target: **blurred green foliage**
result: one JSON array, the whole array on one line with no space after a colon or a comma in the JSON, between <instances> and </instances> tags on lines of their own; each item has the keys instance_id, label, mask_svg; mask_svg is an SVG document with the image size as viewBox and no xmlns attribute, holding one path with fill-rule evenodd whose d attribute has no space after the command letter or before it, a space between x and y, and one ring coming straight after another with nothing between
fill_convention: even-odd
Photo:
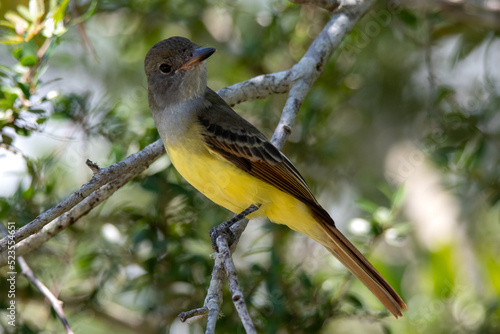
<instances>
[{"instance_id":1,"label":"blurred green foliage","mask_svg":"<svg viewBox=\"0 0 500 334\"><path fill-rule=\"evenodd\" d=\"M373 296L325 251L285 227L254 221L244 235L235 257L246 300L259 333L497 333L500 329L500 225L500 119L500 73L496 64L500 54L498 32L454 20L435 8L425 13L410 8L387 8L381 3L362 19L330 60L302 106L293 133L284 151L294 162L337 223L407 301L408 310L400 320L392 319ZM33 1L0 3L1 29L0 103L1 165L7 166L20 151L26 167L17 172L16 190L0 198L0 222L13 221L20 227L63 199L91 177L84 163L88 158L104 166L120 160L158 138L147 104L147 91L142 65L144 55L153 44L172 35L183 35L204 46L215 46L218 51L208 62L209 84L214 90L265 73L285 70L298 61L329 18L326 11L276 0L255 2L155 0L127 1ZM178 333L186 326L175 319L179 313L202 305L213 266L208 229L229 217L229 213L206 200L184 181L164 157L145 172L80 221L26 257L36 274L60 297L74 332ZM18 333L61 333L62 327L39 292L19 275L17 283ZM428 181L420 172L425 166L438 178L437 185L449 200L439 207L441 215L454 222L443 243L432 242L431 225L424 225L410 207L420 202L420 212L440 202L440 194L431 191L416 199L413 188ZM236 106L237 110L270 137L278 119L286 96L277 96ZM244 333L227 290L217 333ZM391 154L400 143L410 143L420 154L398 156L396 170L388 168ZM6 285L0 285L0 322L8 334L13 330L5 324ZM203 333L203 321L186 329L193 333ZM0 182L7 184L5 173Z\"/></svg>"}]
</instances>

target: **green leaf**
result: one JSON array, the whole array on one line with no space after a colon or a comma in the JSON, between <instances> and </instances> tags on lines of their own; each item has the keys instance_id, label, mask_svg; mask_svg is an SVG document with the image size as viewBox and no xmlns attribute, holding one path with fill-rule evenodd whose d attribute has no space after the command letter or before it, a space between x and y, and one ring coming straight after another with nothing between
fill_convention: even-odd
<instances>
[{"instance_id":1,"label":"green leaf","mask_svg":"<svg viewBox=\"0 0 500 334\"><path fill-rule=\"evenodd\" d=\"M347 292L346 295L346 299L357 309L361 309L363 308L363 304L361 300L355 295L349 292Z\"/></svg>"},{"instance_id":2,"label":"green leaf","mask_svg":"<svg viewBox=\"0 0 500 334\"><path fill-rule=\"evenodd\" d=\"M11 75L12 73L12 69L10 67L3 65L0 64L0 72L1 72L7 75Z\"/></svg>"},{"instance_id":3,"label":"green leaf","mask_svg":"<svg viewBox=\"0 0 500 334\"><path fill-rule=\"evenodd\" d=\"M26 98L30 98L31 94L29 85L27 83L23 83L19 82L18 84L18 88L19 87Z\"/></svg>"},{"instance_id":4,"label":"green leaf","mask_svg":"<svg viewBox=\"0 0 500 334\"><path fill-rule=\"evenodd\" d=\"M364 199L359 199L361 200L356 201L357 205L363 210L369 213L373 213L372 214L378 209L378 205L368 200Z\"/></svg>"},{"instance_id":5,"label":"green leaf","mask_svg":"<svg viewBox=\"0 0 500 334\"><path fill-rule=\"evenodd\" d=\"M0 20L0 26L2 26L10 29L15 30L15 25L10 22L4 20Z\"/></svg>"},{"instance_id":6,"label":"green leaf","mask_svg":"<svg viewBox=\"0 0 500 334\"><path fill-rule=\"evenodd\" d=\"M23 199L28 200L26 199L30 199L34 196L35 192L33 188L34 187L29 187L31 188L26 189L22 194Z\"/></svg>"},{"instance_id":7,"label":"green leaf","mask_svg":"<svg viewBox=\"0 0 500 334\"><path fill-rule=\"evenodd\" d=\"M22 37L17 35L5 35L1 40L0 38L0 43L5 45L16 44L22 43L24 41Z\"/></svg>"},{"instance_id":8,"label":"green leaf","mask_svg":"<svg viewBox=\"0 0 500 334\"><path fill-rule=\"evenodd\" d=\"M384 194L386 198L390 200L392 198L393 194L392 188L387 184L382 184L379 188L380 192Z\"/></svg>"},{"instance_id":9,"label":"green leaf","mask_svg":"<svg viewBox=\"0 0 500 334\"><path fill-rule=\"evenodd\" d=\"M38 61L36 57L34 56L28 55L30 56L26 56L22 58L21 57L20 63L22 66L26 66L27 67L35 65L37 62Z\"/></svg>"},{"instance_id":10,"label":"green leaf","mask_svg":"<svg viewBox=\"0 0 500 334\"><path fill-rule=\"evenodd\" d=\"M28 8L22 5L18 5L17 8L18 13L24 18L28 21L31 22L35 21L35 17L32 16Z\"/></svg>"},{"instance_id":11,"label":"green leaf","mask_svg":"<svg viewBox=\"0 0 500 334\"><path fill-rule=\"evenodd\" d=\"M13 52L13 57L17 59L21 59L22 55L22 48L15 48Z\"/></svg>"},{"instance_id":12,"label":"green leaf","mask_svg":"<svg viewBox=\"0 0 500 334\"><path fill-rule=\"evenodd\" d=\"M416 15L412 12L406 9L402 9L399 15L399 17L402 22L410 26L414 27L417 25L418 21L418 19Z\"/></svg>"},{"instance_id":13,"label":"green leaf","mask_svg":"<svg viewBox=\"0 0 500 334\"><path fill-rule=\"evenodd\" d=\"M23 43L22 48L22 52L23 56L36 56L37 52L37 50L36 46L34 42L30 41L30 42Z\"/></svg>"},{"instance_id":14,"label":"green leaf","mask_svg":"<svg viewBox=\"0 0 500 334\"><path fill-rule=\"evenodd\" d=\"M6 144L7 145L11 145L13 141L13 138L6 134L2 134L1 136L2 138L2 142Z\"/></svg>"},{"instance_id":15,"label":"green leaf","mask_svg":"<svg viewBox=\"0 0 500 334\"><path fill-rule=\"evenodd\" d=\"M401 185L394 193L392 197L392 206L396 208L399 208L401 205L405 197L405 189L404 185Z\"/></svg>"},{"instance_id":16,"label":"green leaf","mask_svg":"<svg viewBox=\"0 0 500 334\"><path fill-rule=\"evenodd\" d=\"M54 13L53 16L54 20L57 22L61 21L64 17L65 13L65 11L69 2L69 0L63 0L60 5L56 8ZM91 6L92 8L92 3Z\"/></svg>"},{"instance_id":17,"label":"green leaf","mask_svg":"<svg viewBox=\"0 0 500 334\"><path fill-rule=\"evenodd\" d=\"M30 109L30 112L41 115L45 113L45 110L41 109Z\"/></svg>"},{"instance_id":18,"label":"green leaf","mask_svg":"<svg viewBox=\"0 0 500 334\"><path fill-rule=\"evenodd\" d=\"M459 41L456 54L456 58L454 60L454 65L459 61L465 59L473 51L482 44L487 35L482 33L474 32L470 32L468 31L463 33L460 37L460 41Z\"/></svg>"},{"instance_id":19,"label":"green leaf","mask_svg":"<svg viewBox=\"0 0 500 334\"><path fill-rule=\"evenodd\" d=\"M11 87L4 86L2 87L1 88L0 95L3 99L0 99L0 108L4 110L12 109L14 104L18 97L18 95L22 93L19 89L14 89Z\"/></svg>"},{"instance_id":20,"label":"green leaf","mask_svg":"<svg viewBox=\"0 0 500 334\"><path fill-rule=\"evenodd\" d=\"M17 134L22 135L20 136L25 136L27 137L31 135L31 131L27 129L23 128L16 128L15 130Z\"/></svg>"},{"instance_id":21,"label":"green leaf","mask_svg":"<svg viewBox=\"0 0 500 334\"><path fill-rule=\"evenodd\" d=\"M18 29L27 30L29 26L29 23L23 18L16 13L11 11L8 11L4 16L6 20L10 22Z\"/></svg>"}]
</instances>

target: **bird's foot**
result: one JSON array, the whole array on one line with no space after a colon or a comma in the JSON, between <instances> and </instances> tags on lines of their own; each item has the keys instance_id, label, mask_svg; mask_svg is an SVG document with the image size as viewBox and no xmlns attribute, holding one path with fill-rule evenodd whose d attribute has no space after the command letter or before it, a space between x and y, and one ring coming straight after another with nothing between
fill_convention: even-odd
<instances>
[{"instance_id":1,"label":"bird's foot","mask_svg":"<svg viewBox=\"0 0 500 334\"><path fill-rule=\"evenodd\" d=\"M224 237L227 241L229 247L230 246L236 241L236 238L234 234L231 230L230 227L225 226L225 223L230 222L228 221L224 222L219 225L214 227L215 228L210 229L209 233L212 241L212 248L218 253L217 238L220 236Z\"/></svg>"},{"instance_id":2,"label":"bird's foot","mask_svg":"<svg viewBox=\"0 0 500 334\"><path fill-rule=\"evenodd\" d=\"M212 242L212 246L215 251L218 252L217 239L220 236L224 236L227 240L229 247L236 241L236 237L232 231L231 228L235 223L249 215L259 209L261 205L259 204L256 205L252 204L246 209L229 220L224 222L213 228L209 232Z\"/></svg>"}]
</instances>

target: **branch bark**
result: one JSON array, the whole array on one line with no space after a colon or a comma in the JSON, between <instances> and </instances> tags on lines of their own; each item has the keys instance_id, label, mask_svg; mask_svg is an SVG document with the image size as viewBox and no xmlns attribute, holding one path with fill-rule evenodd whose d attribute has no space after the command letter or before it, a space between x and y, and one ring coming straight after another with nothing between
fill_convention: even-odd
<instances>
[{"instance_id":1,"label":"branch bark","mask_svg":"<svg viewBox=\"0 0 500 334\"><path fill-rule=\"evenodd\" d=\"M246 332L250 334L255 334L257 333L245 303L244 299L244 295L238 281L236 269L232 260L231 252L228 246L228 239L221 235L217 239L217 246L219 250L219 254L223 262L225 271L229 282L229 286L232 296L232 300Z\"/></svg>"}]
</instances>

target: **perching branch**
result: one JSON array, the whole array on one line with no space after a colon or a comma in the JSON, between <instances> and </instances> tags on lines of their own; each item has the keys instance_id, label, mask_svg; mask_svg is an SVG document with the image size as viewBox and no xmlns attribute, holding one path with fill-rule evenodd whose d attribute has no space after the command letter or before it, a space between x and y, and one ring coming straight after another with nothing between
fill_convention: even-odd
<instances>
[{"instance_id":1,"label":"perching branch","mask_svg":"<svg viewBox=\"0 0 500 334\"><path fill-rule=\"evenodd\" d=\"M245 303L243 292L238 281L236 269L232 260L231 252L228 246L227 237L223 235L218 236L216 241L219 252L218 252L222 259L224 265L224 269L228 278L230 292L231 290L232 300L242 323L245 329L246 333L257 333Z\"/></svg>"},{"instance_id":2,"label":"perching branch","mask_svg":"<svg viewBox=\"0 0 500 334\"><path fill-rule=\"evenodd\" d=\"M217 253L214 253L214 257L215 261L211 277L210 285L208 291L204 304L208 311L207 317L208 315L206 330L206 334L210 334L215 333L215 329L217 320L218 319L223 300L222 293L222 289L224 282L225 273L221 256Z\"/></svg>"},{"instance_id":3,"label":"perching branch","mask_svg":"<svg viewBox=\"0 0 500 334\"><path fill-rule=\"evenodd\" d=\"M186 322L190 323L196 321L207 318L206 334L214 334L215 330L216 322L219 316L220 309L223 301L223 294L222 290L226 273L224 266L224 261L220 253L213 253L211 257L215 260L211 276L211 280L204 303L204 307L180 313L179 318L182 322ZM235 224L230 227L235 239L229 248L230 252L229 257L233 253L239 240L239 238L247 226L249 220L245 218L240 220ZM227 243L227 239L223 241Z\"/></svg>"},{"instance_id":4,"label":"perching branch","mask_svg":"<svg viewBox=\"0 0 500 334\"><path fill-rule=\"evenodd\" d=\"M215 261L210 284L203 307L185 312L179 313L179 319L183 322L193 322L208 317L207 321L206 334L211 334L215 333L215 327L222 303L222 289L224 281L224 274L227 275L229 282L229 288L232 294L232 298L234 305L247 333L256 333L256 331L244 301L244 296L241 288L238 282L236 270L231 256L239 239L239 237L247 225L248 221L245 217L259 209L261 205L250 205L247 209L236 215L231 219L211 229L209 233L211 237L213 246L218 252L213 254Z\"/></svg>"}]
</instances>

